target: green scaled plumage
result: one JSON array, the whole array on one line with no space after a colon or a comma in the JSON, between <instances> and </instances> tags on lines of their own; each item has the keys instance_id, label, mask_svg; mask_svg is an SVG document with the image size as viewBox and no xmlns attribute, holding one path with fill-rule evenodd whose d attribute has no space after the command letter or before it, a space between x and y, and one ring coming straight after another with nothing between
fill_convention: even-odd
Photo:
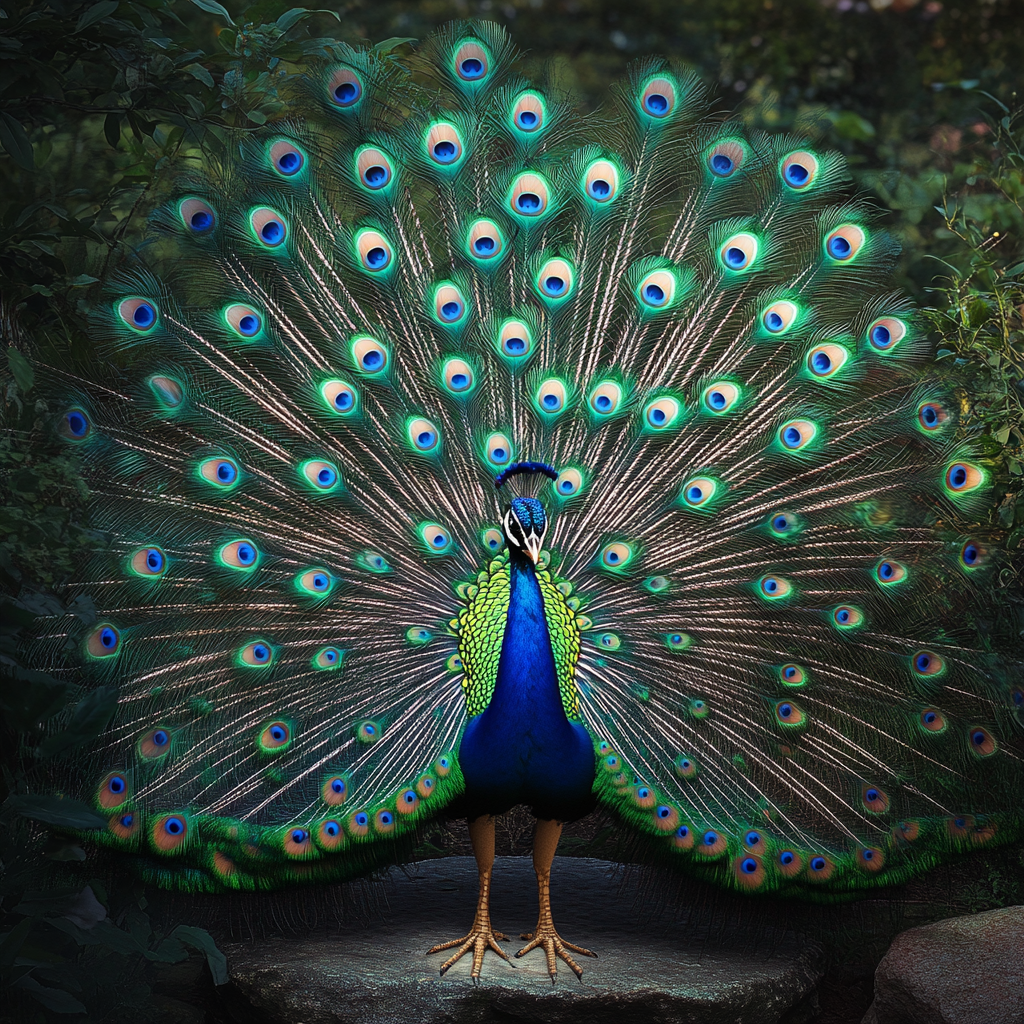
<instances>
[{"instance_id":1,"label":"green scaled plumage","mask_svg":"<svg viewBox=\"0 0 1024 1024\"><path fill-rule=\"evenodd\" d=\"M959 851L1020 837L1021 693L1003 680L963 625L994 557L963 525L985 508L989 482L983 459L954 432L959 401L922 367L923 332L905 301L884 288L897 248L845 194L842 161L792 138L745 134L737 124L709 124L695 76L663 61L643 61L617 90L615 111L600 125L579 119L561 98L516 76L512 45L494 26L454 25L435 36L401 73L390 60L355 50L309 74L306 109L250 138L234 162L186 177L157 216L151 269L111 281L94 332L131 371L87 384L52 373L58 430L83 461L94 495L93 520L114 542L75 585L101 609L97 625L62 619L39 644L40 664L57 664L71 636L89 681L119 686L119 709L97 748L69 767L62 791L80 790L110 821L98 841L132 854L148 878L190 888L253 888L352 876L400 856L419 822L447 807L464 789L456 752L467 715L484 710L492 694L510 590L494 475L519 458L552 463L559 479L515 483L545 501L552 522L541 580L565 712L594 736L598 799L682 868L742 890L836 895L904 879Z\"/></svg>"}]
</instances>

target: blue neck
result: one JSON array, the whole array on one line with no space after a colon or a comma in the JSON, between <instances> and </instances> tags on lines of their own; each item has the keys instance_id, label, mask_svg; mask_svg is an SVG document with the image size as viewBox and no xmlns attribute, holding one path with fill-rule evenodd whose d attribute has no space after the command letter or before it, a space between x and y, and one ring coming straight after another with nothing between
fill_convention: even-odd
<instances>
[{"instance_id":1,"label":"blue neck","mask_svg":"<svg viewBox=\"0 0 1024 1024\"><path fill-rule=\"evenodd\" d=\"M510 560L510 598L494 693L484 714L492 718L519 719L539 718L549 723L568 723L561 700L549 632L544 613L542 596L532 563L513 554Z\"/></svg>"}]
</instances>

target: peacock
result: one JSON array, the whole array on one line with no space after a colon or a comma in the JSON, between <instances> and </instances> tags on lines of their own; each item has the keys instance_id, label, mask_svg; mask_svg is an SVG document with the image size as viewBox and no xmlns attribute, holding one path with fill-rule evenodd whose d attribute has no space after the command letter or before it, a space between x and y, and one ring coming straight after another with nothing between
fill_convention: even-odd
<instances>
[{"instance_id":1,"label":"peacock","mask_svg":"<svg viewBox=\"0 0 1024 1024\"><path fill-rule=\"evenodd\" d=\"M119 705L94 750L74 757L55 786L91 802L108 823L92 840L124 854L150 883L196 891L264 890L345 880L408 856L427 819L465 817L479 869L480 895L470 932L429 951L471 957L474 982L489 950L508 960L489 913L497 815L524 804L537 818L533 852L541 912L522 954L541 948L550 974L594 953L559 936L550 902L551 865L563 826L601 806L661 860L735 891L834 900L902 882L957 853L1019 838L1024 693L971 629L999 558L992 536L973 528L990 506L994 474L962 425L957 381L934 368L920 315L888 282L899 250L849 192L844 159L792 136L748 133L738 121L709 118L707 93L694 73L660 58L636 62L603 114L580 116L554 79L531 83L505 30L487 23L447 25L406 58L334 44L330 58L310 67L286 117L178 173L136 261L108 277L90 327L105 363L93 373L57 368L49 374L54 425L90 482L92 524L112 538L73 584L96 599L97 619L55 618L37 644L40 664L55 664L75 645L87 685L118 687Z\"/></svg>"}]
</instances>

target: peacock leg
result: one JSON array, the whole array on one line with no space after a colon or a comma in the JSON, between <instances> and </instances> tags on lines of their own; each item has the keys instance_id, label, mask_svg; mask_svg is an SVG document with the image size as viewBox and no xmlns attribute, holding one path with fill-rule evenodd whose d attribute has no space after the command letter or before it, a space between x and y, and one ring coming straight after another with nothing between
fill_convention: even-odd
<instances>
[{"instance_id":1,"label":"peacock leg","mask_svg":"<svg viewBox=\"0 0 1024 1024\"><path fill-rule=\"evenodd\" d=\"M507 940L507 936L491 927L489 909L489 893L495 853L495 826L493 816L484 815L469 823L469 831L474 854L477 861L479 880L479 895L473 924L469 933L464 937L436 945L427 951L428 955L458 946L458 950L440 966L441 976L468 951L473 950L473 960L471 974L474 984L479 977L486 949L492 949L506 961L510 959L497 943L496 939Z\"/></svg>"},{"instance_id":2,"label":"peacock leg","mask_svg":"<svg viewBox=\"0 0 1024 1024\"><path fill-rule=\"evenodd\" d=\"M597 954L561 939L554 927L550 903L550 883L551 867L562 829L562 822L538 819L533 842L533 861L538 883L539 915L535 932L520 936L531 941L515 954L517 959L538 946L543 948L547 958L548 968L553 984L557 973L556 956L564 960L581 981L583 971L568 951L596 958Z\"/></svg>"}]
</instances>

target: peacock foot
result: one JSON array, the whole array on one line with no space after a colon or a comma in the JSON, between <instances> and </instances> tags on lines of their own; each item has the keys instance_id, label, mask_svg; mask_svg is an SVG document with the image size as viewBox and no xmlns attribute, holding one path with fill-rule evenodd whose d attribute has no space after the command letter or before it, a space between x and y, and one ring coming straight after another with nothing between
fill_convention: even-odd
<instances>
[{"instance_id":1,"label":"peacock foot","mask_svg":"<svg viewBox=\"0 0 1024 1024\"><path fill-rule=\"evenodd\" d=\"M508 941L508 936L499 931L492 929L489 924L474 922L474 926L466 936L433 946L425 955L429 955L459 946L457 951L440 966L441 977L459 960L472 949L473 957L471 976L474 984L478 983L485 952L490 948L506 961L510 961L510 957L498 944L497 940Z\"/></svg>"},{"instance_id":2,"label":"peacock foot","mask_svg":"<svg viewBox=\"0 0 1024 1024\"><path fill-rule=\"evenodd\" d=\"M577 946L562 939L555 930L553 923L549 921L539 924L536 932L523 934L519 937L529 940L528 944L515 954L518 959L539 946L544 950L547 960L548 970L554 985L557 972L557 958L561 958L573 971L579 980L582 980L583 970L571 955L570 951L585 956L597 958L597 954L585 948Z\"/></svg>"}]
</instances>

